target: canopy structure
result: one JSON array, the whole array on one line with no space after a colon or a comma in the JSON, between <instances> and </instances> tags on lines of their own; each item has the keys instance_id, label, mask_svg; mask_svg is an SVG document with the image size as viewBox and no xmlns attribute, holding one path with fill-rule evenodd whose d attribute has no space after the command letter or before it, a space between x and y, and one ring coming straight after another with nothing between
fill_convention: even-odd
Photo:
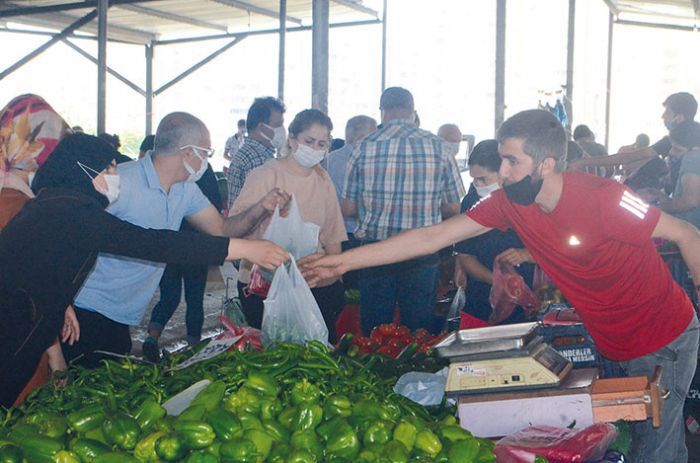
<instances>
[{"instance_id":1,"label":"canopy structure","mask_svg":"<svg viewBox=\"0 0 700 463\"><path fill-rule=\"evenodd\" d=\"M312 106L327 112L328 86L328 28L373 24L385 24L386 6L381 19L379 12L364 5L362 0L101 0L13 0L0 2L0 30L50 36L46 43L0 72L0 81L58 42L62 42L98 66L98 97L97 126L98 132L104 132L106 116L106 75L109 73L143 96L146 102L146 135L152 132L153 99L250 35L279 34L278 96L284 97L285 33L311 30L313 38ZM153 56L155 47L191 42L228 39L228 42L158 88L153 87ZM107 65L106 46L107 41L112 41L145 46L146 57L146 85L143 89ZM76 37L98 40L98 53L96 57L81 48L71 39ZM386 43L384 31L382 52L383 86Z\"/></svg>"}]
</instances>

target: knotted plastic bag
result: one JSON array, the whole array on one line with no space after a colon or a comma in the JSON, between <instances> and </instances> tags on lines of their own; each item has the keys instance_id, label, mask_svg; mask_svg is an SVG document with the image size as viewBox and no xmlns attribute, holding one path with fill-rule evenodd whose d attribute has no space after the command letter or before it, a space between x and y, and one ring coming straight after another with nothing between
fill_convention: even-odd
<instances>
[{"instance_id":1,"label":"knotted plastic bag","mask_svg":"<svg viewBox=\"0 0 700 463\"><path fill-rule=\"evenodd\" d=\"M310 289L296 265L294 257L288 263L279 267L275 272L267 298L264 302L264 310L262 323L263 343L266 347L277 342L292 342L302 344L314 339L328 345L328 330L318 305Z\"/></svg>"}]
</instances>

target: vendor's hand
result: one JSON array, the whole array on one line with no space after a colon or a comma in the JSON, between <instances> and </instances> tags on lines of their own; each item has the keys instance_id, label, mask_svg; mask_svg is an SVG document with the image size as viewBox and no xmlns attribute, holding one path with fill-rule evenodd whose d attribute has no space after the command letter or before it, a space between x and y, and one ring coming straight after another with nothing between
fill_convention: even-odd
<instances>
[{"instance_id":1,"label":"vendor's hand","mask_svg":"<svg viewBox=\"0 0 700 463\"><path fill-rule=\"evenodd\" d=\"M517 266L523 263L534 263L534 259L527 249L521 248L517 249L511 248L499 254L496 258L496 261L509 264L513 266Z\"/></svg>"},{"instance_id":2,"label":"vendor's hand","mask_svg":"<svg viewBox=\"0 0 700 463\"><path fill-rule=\"evenodd\" d=\"M306 257L298 261L298 265L307 283L310 287L314 287L323 281L333 279L339 277L347 271L344 259L343 254L336 254L326 255L317 253Z\"/></svg>"},{"instance_id":3,"label":"vendor's hand","mask_svg":"<svg viewBox=\"0 0 700 463\"><path fill-rule=\"evenodd\" d=\"M241 256L246 259L268 270L273 271L289 259L290 257L287 251L270 241L262 240L240 240L240 245L243 249L240 250Z\"/></svg>"},{"instance_id":4,"label":"vendor's hand","mask_svg":"<svg viewBox=\"0 0 700 463\"><path fill-rule=\"evenodd\" d=\"M65 311L64 322L61 333L61 341L68 344L72 346L75 342L79 341L80 337L80 326L73 308L70 304Z\"/></svg>"},{"instance_id":5,"label":"vendor's hand","mask_svg":"<svg viewBox=\"0 0 700 463\"><path fill-rule=\"evenodd\" d=\"M275 208L279 206L280 210L280 215L284 218L287 214L291 196L286 192L278 188L274 188L264 196L260 203L263 208L264 209L269 212L274 212Z\"/></svg>"},{"instance_id":6,"label":"vendor's hand","mask_svg":"<svg viewBox=\"0 0 700 463\"><path fill-rule=\"evenodd\" d=\"M47 349L48 363L51 375L57 380L55 383L56 385L65 386L67 381L65 376L60 373L67 370L67 364L63 355L60 342L57 340Z\"/></svg>"}]
</instances>

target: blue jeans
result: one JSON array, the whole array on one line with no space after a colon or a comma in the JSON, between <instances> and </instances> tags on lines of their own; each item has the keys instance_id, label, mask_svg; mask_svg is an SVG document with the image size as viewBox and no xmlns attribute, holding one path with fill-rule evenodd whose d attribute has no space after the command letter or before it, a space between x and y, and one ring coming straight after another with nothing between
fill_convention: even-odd
<instances>
[{"instance_id":1,"label":"blue jeans","mask_svg":"<svg viewBox=\"0 0 700 463\"><path fill-rule=\"evenodd\" d=\"M437 324L435 317L436 296L439 272L439 256L435 254L404 262L361 270L359 279L361 315L361 325L363 333L368 336L373 328L378 325L392 322L394 305L398 303L400 310L402 323L412 330L424 328L434 332Z\"/></svg>"},{"instance_id":2,"label":"blue jeans","mask_svg":"<svg viewBox=\"0 0 700 463\"><path fill-rule=\"evenodd\" d=\"M203 309L203 299L206 285L208 266L197 266L168 264L160 281L160 300L152 311L148 330L161 333L177 308L181 300L182 288L184 279L185 299L187 305L186 314L187 342L191 344L200 340L204 318Z\"/></svg>"},{"instance_id":3,"label":"blue jeans","mask_svg":"<svg viewBox=\"0 0 700 463\"><path fill-rule=\"evenodd\" d=\"M643 357L620 363L629 376L652 375L656 366L661 365L663 369L661 379L661 389L669 392L669 396L663 403L662 426L654 429L650 420L635 423L633 427L633 439L632 461L639 463L683 463L688 461L688 451L685 444L685 429L683 417L683 405L696 369L700 325L695 316L684 332L676 339L659 350Z\"/></svg>"}]
</instances>

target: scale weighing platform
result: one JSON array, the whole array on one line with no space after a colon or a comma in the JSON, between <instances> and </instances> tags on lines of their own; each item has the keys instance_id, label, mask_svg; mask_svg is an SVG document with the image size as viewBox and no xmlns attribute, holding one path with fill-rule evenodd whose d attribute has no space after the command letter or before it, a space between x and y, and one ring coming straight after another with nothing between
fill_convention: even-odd
<instances>
[{"instance_id":1,"label":"scale weighing platform","mask_svg":"<svg viewBox=\"0 0 700 463\"><path fill-rule=\"evenodd\" d=\"M538 323L527 323L463 330L451 334L435 347L438 355L450 359L450 365L445 390L447 397L454 397L466 394L479 394L487 392L499 392L558 387L572 368L571 362L545 343L537 333Z\"/></svg>"}]
</instances>

